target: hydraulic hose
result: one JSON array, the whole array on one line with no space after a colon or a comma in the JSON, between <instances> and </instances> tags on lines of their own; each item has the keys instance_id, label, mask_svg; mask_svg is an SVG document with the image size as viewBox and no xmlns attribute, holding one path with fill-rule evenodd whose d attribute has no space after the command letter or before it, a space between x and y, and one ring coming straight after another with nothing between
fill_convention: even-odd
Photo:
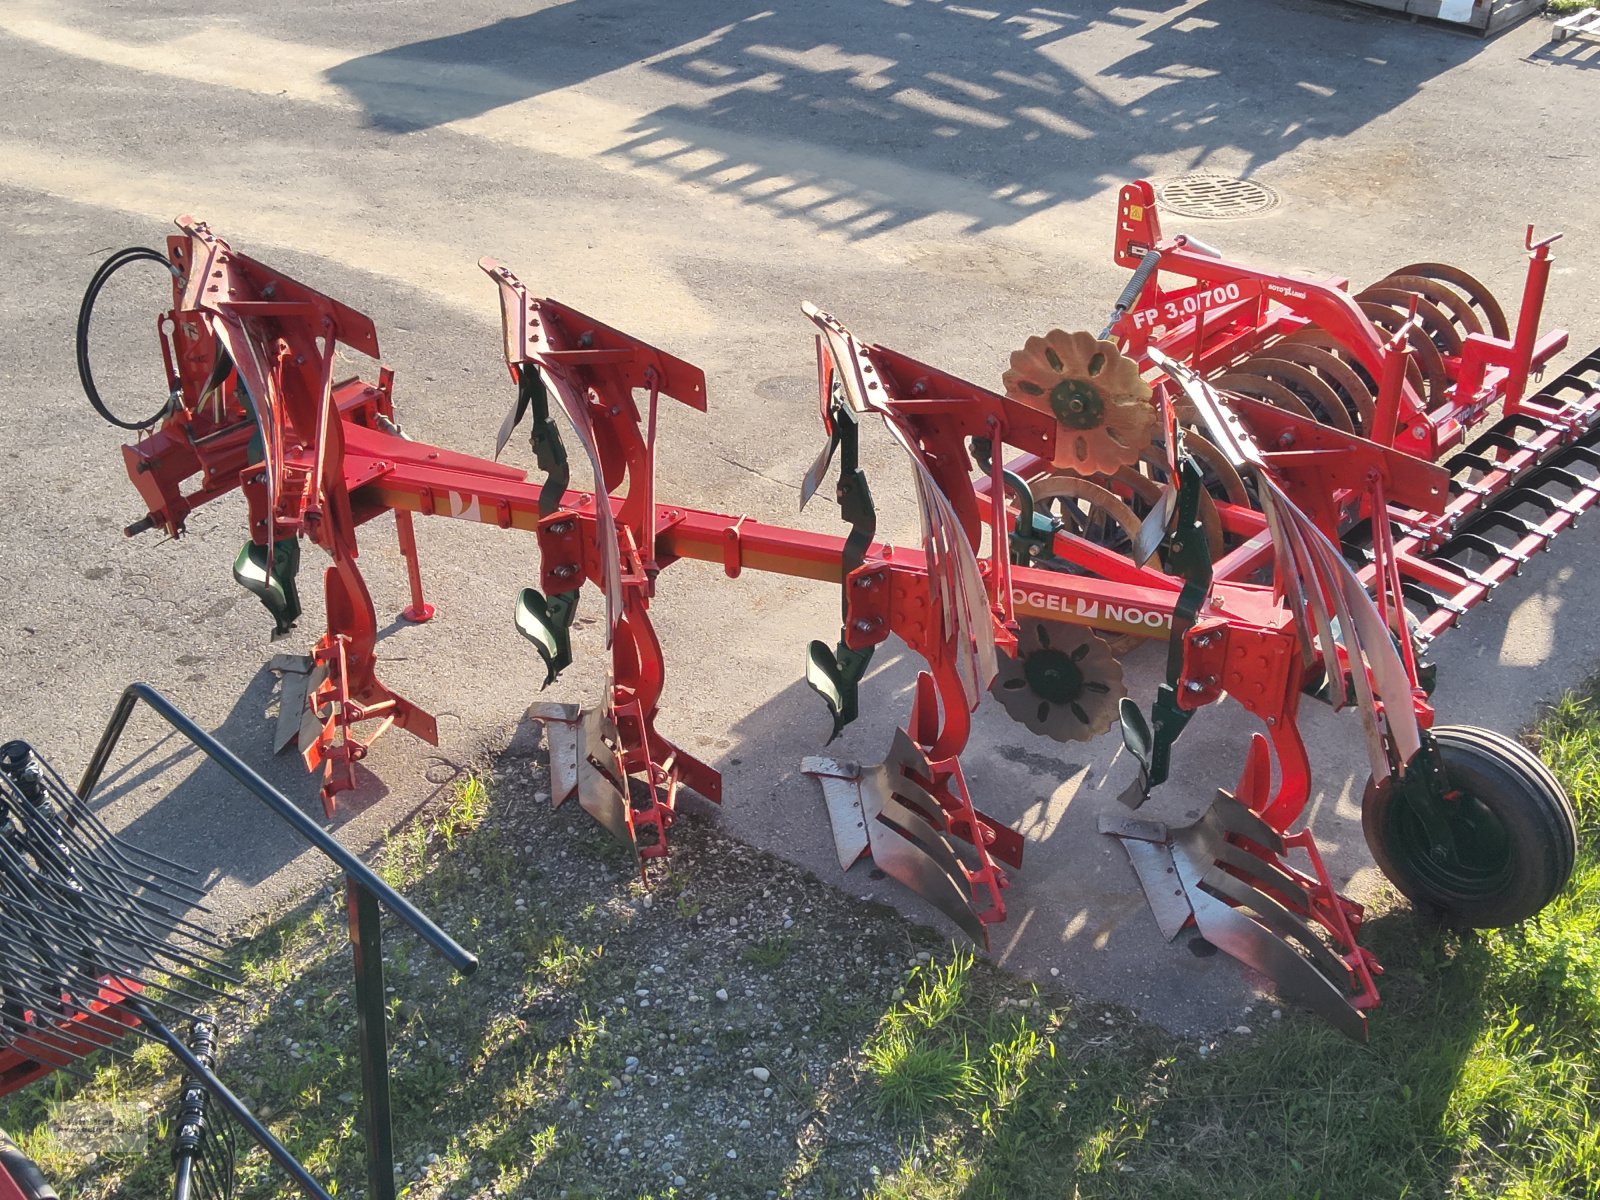
<instances>
[{"instance_id":1,"label":"hydraulic hose","mask_svg":"<svg viewBox=\"0 0 1600 1200\"><path fill-rule=\"evenodd\" d=\"M129 421L116 416L103 401L94 379L89 358L89 329L95 304L102 290L116 272L130 263L143 260L157 261L177 278L178 274L163 253L147 247L129 247L118 251L103 262L89 282L80 307L76 332L76 351L78 371L85 394L94 410L107 422L122 429L136 431L154 425L167 411L172 399L164 399L160 408L151 416L143 420Z\"/></svg>"}]
</instances>

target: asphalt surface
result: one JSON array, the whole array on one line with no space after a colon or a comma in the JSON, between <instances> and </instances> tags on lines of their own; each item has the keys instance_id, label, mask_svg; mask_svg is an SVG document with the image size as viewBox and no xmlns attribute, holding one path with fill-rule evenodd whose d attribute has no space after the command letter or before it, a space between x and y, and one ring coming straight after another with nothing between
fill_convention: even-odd
<instances>
[{"instance_id":1,"label":"asphalt surface","mask_svg":"<svg viewBox=\"0 0 1600 1200\"><path fill-rule=\"evenodd\" d=\"M1592 128L1600 87L1587 46L1550 47L1539 19L1490 41L1310 0L1205 0L1160 8L932 2L538 4L516 17L486 0L211 5L180 0L126 6L10 0L0 18L0 612L8 663L0 679L4 736L25 736L75 774L123 684L151 680L315 813L315 786L291 756L272 758L273 652L304 650L321 627L314 563L303 569L309 615L295 636L269 645L266 614L228 576L244 530L237 497L197 512L179 545L121 536L140 508L121 468L118 434L90 415L75 378L71 339L82 284L112 248L160 242L175 214L194 212L226 238L375 317L407 431L457 449L487 452L511 394L499 357L495 291L473 264L491 253L540 290L659 344L706 369L712 408L664 416L660 496L761 519L838 529L825 503L797 518L798 481L818 446L810 339L797 304L816 299L863 334L991 386L1025 336L1095 325L1125 278L1109 259L1116 187L1199 169L1260 179L1283 197L1266 216L1188 227L1242 259L1365 283L1418 258L1466 266L1516 306L1525 224L1567 232L1544 312L1584 352L1600 339L1600 225ZM1132 769L1112 743L1058 746L990 713L965 760L979 804L1028 834L1028 858L993 949L1002 962L1187 1029L1216 1026L1253 994L1234 963L1161 943L1121 850L1092 832ZM827 717L799 680L805 642L837 629L837 595L826 589L684 563L664 576L655 615L672 663L662 727L725 772L725 828L836 878L821 796L797 767L826 737ZM435 622L391 627L381 647L385 679L440 718L439 748L388 735L333 823L345 843L362 850L488 755L532 750L524 712L542 673L509 621L514 594L536 576L532 541L487 529L423 522L418 533ZM1513 729L1600 662L1594 530L1584 524L1439 646L1441 719ZM320 871L305 851L146 719L105 794L109 821L209 872L221 922L286 897ZM1309 717L1316 782L1313 823L1342 878L1369 869L1356 808L1365 775L1354 719ZM1192 725L1159 811L1178 816L1233 779L1249 723L1218 709ZM883 663L867 688L868 714L832 752L874 762L906 708L914 666L902 657ZM885 437L865 453L889 537L911 537L909 473ZM363 530L363 565L382 615L404 605L404 571L383 521ZM592 632L579 639L580 663L545 698L587 700L603 665ZM135 396L153 346L106 348L103 373ZM840 885L921 909L856 869ZM1146 696L1154 672L1147 652L1128 669L1135 695Z\"/></svg>"}]
</instances>

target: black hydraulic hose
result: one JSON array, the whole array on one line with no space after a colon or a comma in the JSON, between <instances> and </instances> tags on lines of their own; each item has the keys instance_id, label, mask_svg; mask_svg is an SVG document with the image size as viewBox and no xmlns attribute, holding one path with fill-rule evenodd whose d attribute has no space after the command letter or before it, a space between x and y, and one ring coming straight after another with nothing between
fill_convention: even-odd
<instances>
[{"instance_id":1,"label":"black hydraulic hose","mask_svg":"<svg viewBox=\"0 0 1600 1200\"><path fill-rule=\"evenodd\" d=\"M89 328L95 304L102 290L116 271L133 262L145 260L157 261L177 278L178 274L165 255L148 247L129 247L118 251L103 262L89 282L80 307L76 332L76 353L79 376L87 399L98 414L109 423L124 430L137 431L151 426L166 413L171 398L164 399L161 407L148 419L128 421L117 417L105 404L94 381L89 358Z\"/></svg>"}]
</instances>

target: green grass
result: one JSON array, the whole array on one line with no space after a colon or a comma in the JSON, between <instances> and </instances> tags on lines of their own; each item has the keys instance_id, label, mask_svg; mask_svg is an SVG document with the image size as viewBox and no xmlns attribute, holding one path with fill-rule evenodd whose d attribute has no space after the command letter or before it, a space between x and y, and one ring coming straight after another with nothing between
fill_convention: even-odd
<instances>
[{"instance_id":1,"label":"green grass","mask_svg":"<svg viewBox=\"0 0 1600 1200\"><path fill-rule=\"evenodd\" d=\"M484 819L488 806L488 788L482 777L474 774L468 776L466 780L457 790L448 807L437 822L436 828L446 851L454 851L457 836L475 831Z\"/></svg>"},{"instance_id":2,"label":"green grass","mask_svg":"<svg viewBox=\"0 0 1600 1200\"><path fill-rule=\"evenodd\" d=\"M785 934L778 934L769 936L758 943L747 946L740 952L745 961L756 967L772 969L783 965L796 950L796 940L793 936Z\"/></svg>"},{"instance_id":3,"label":"green grass","mask_svg":"<svg viewBox=\"0 0 1600 1200\"><path fill-rule=\"evenodd\" d=\"M917 1120L946 1107L968 1118L983 1135L1001 1131L1029 1083L1057 1051L1054 1041L1022 1015L1006 1016L985 999L969 999L975 957L969 951L956 950L945 964L934 962L914 968L904 990L909 995L887 1013L862 1050L865 1068L877 1085L872 1107L890 1119Z\"/></svg>"},{"instance_id":4,"label":"green grass","mask_svg":"<svg viewBox=\"0 0 1600 1200\"><path fill-rule=\"evenodd\" d=\"M1549 13L1556 16L1564 16L1581 11L1587 8L1597 7L1597 4L1588 0L1546 0L1545 10Z\"/></svg>"},{"instance_id":5,"label":"green grass","mask_svg":"<svg viewBox=\"0 0 1600 1200\"><path fill-rule=\"evenodd\" d=\"M1117 1016L1101 1031L1036 1008L1003 1019L987 973L960 957L920 971L866 1045L879 1111L907 1122L918 1149L878 1183L876 1200L943 1200L1036 1196L1172 1198L1189 1197L1447 1197L1512 1200L1600 1196L1600 709L1593 689L1564 699L1539 724L1539 750L1570 790L1580 821L1580 857L1572 885L1544 914L1514 930L1460 935L1433 929L1399 906L1368 921L1366 940L1389 967L1369 1046L1357 1047L1315 1022L1289 1014L1232 1037L1208 1056L1117 1031Z\"/></svg>"},{"instance_id":6,"label":"green grass","mask_svg":"<svg viewBox=\"0 0 1600 1200\"><path fill-rule=\"evenodd\" d=\"M484 956L479 976L456 982L418 945L393 929L387 936L397 1137L409 1200L479 1197L864 1196L877 1200L1186 1200L1199 1196L1246 1200L1536 1200L1600 1196L1600 687L1559 702L1537 726L1537 748L1570 789L1581 824L1574 884L1535 921L1487 935L1441 932L1393 901L1369 915L1363 939L1387 966L1369 1045L1358 1046L1289 1007L1257 1006L1249 1034L1221 1034L1205 1053L1116 1009L1033 987L881 910L867 908L687 819L674 833L684 847L645 910L631 860L594 836L582 813L520 810L488 776L471 778L441 809L393 835L378 864L417 903ZM340 1097L360 1092L341 895L334 889L257 931L230 952L252 1002L225 1027L223 1073L337 1196L362 1190L364 1166L355 1106ZM143 1046L124 1061L101 1060L87 1085L60 1074L0 1102L0 1123L61 1182L67 1200L163 1194L168 1185L165 1118L178 1083L165 1055ZM74 1099L148 1106L152 1150L90 1160L57 1133L56 1116ZM244 1198L288 1196L281 1177L255 1153L244 1162ZM678 1189L656 1168L670 1156L689 1180ZM638 1139L672 1130L680 1140L646 1149ZM749 1076L755 1065L771 1068L765 1089ZM629 1129L631 1156L611 1143Z\"/></svg>"}]
</instances>

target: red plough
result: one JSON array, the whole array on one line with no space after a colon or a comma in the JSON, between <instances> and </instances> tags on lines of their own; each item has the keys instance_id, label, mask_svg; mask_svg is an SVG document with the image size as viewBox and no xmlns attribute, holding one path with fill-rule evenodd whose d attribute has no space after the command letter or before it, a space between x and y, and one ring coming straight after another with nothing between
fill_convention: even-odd
<instances>
[{"instance_id":1,"label":"red plough","mask_svg":"<svg viewBox=\"0 0 1600 1200\"><path fill-rule=\"evenodd\" d=\"M1363 822L1377 862L1407 895L1469 925L1516 922L1543 907L1571 873L1572 809L1551 776L1514 742L1483 731L1431 728L1429 643L1600 496L1598 355L1530 397L1527 383L1566 342L1537 328L1553 238L1529 243L1528 283L1514 333L1495 300L1468 276L1438 264L1413 264L1363 292L1232 264L1191 238L1163 236L1148 183L1122 189L1115 254L1135 272L1101 336L1059 331L1027 340L994 392L857 336L813 305L824 446L801 488L808 502L833 472L846 537L820 535L663 501L655 477L656 418L663 398L705 410L706 384L698 368L552 300L535 298L504 266L482 262L500 292L506 358L517 393L496 450L526 421L540 475L408 440L395 422L390 370L371 383L333 379L334 344L378 355L369 319L238 253L188 218L169 245L175 304L163 323L173 401L124 455L148 512L135 526L180 535L191 508L239 486L249 502L251 531L234 571L286 631L300 614L294 578L301 538L327 550L327 626L304 675L309 700L298 740L309 767L322 767L328 812L376 737L392 723L432 741L434 722L374 676L375 611L356 565L356 529L392 510L413 585L408 617L427 620L411 525L419 512L532 531L539 547L539 582L516 598L516 621L554 681L571 660L570 628L586 581L603 602L610 677L593 705L535 705L549 732L555 802L571 796L643 859L664 855L681 788L720 801L721 777L657 727L666 664L649 612L661 572L682 558L811 579L841 587L839 636L810 644L806 674L841 729L857 715L859 684L876 647L894 635L925 661L910 714L883 763L861 770L818 757L805 765L822 783L843 867L866 854L980 941L1005 917L1008 872L1021 865L1023 838L974 806L960 763L986 692L1034 733L1084 741L1119 724L1140 776L1123 796L1134 807L1167 776L1174 744L1195 710L1229 695L1262 722L1234 790L1197 824L1175 831L1132 816L1103 826L1123 841L1168 937L1189 924L1358 1036L1377 998L1375 960L1357 944L1362 909L1337 893L1302 817L1312 776L1297 717L1303 698L1358 708L1372 766ZM919 550L882 545L858 449L861 430L881 422L910 458L923 531ZM1167 639L1166 675L1147 717L1125 694L1116 654L1133 637ZM588 463L592 488L573 488L558 408Z\"/></svg>"}]
</instances>

